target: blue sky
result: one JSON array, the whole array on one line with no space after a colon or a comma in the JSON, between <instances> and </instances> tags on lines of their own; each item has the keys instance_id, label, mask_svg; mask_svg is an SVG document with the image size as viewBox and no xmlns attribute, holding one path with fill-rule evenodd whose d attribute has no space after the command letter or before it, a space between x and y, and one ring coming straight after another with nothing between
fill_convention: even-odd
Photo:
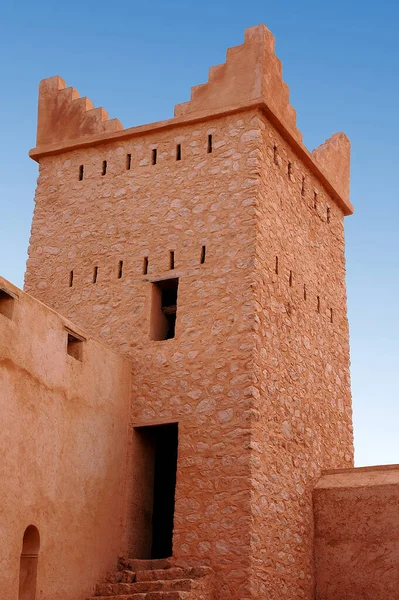
<instances>
[{"instance_id":1,"label":"blue sky","mask_svg":"<svg viewBox=\"0 0 399 600\"><path fill-rule=\"evenodd\" d=\"M37 165L26 156L35 141L38 80L57 74L128 127L173 116L173 105L189 99L190 87L207 80L208 67L223 62L227 47L242 43L244 28L264 22L276 37L276 52L283 62L284 78L291 90L291 98L307 148L312 149L336 131L345 131L352 141L352 199L356 214L346 219L348 304L351 333L352 383L354 410L356 465L399 463L399 409L397 380L399 337L398 295L399 291L398 181L399 143L399 45L397 41L399 3L391 1L337 0L330 2L299 0L271 1L243 0L153 0L149 3L121 0L111 3L100 0L57 2L46 0L7 0L0 9L0 78L2 85L0 107L0 273L18 285L22 285L32 212Z\"/></svg>"}]
</instances>

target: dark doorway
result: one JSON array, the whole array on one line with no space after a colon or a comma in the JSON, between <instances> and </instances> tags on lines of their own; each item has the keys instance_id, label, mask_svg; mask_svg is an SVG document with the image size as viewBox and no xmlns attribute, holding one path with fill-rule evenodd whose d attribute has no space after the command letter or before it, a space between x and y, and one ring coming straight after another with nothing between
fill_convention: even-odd
<instances>
[{"instance_id":1,"label":"dark doorway","mask_svg":"<svg viewBox=\"0 0 399 600\"><path fill-rule=\"evenodd\" d=\"M40 538L38 530L35 526L31 525L24 532L22 550L20 560L19 587L19 600L35 600L36 596L36 588L37 574L38 558L40 546Z\"/></svg>"},{"instance_id":2,"label":"dark doorway","mask_svg":"<svg viewBox=\"0 0 399 600\"><path fill-rule=\"evenodd\" d=\"M140 558L158 559L172 556L172 548L178 445L178 423L172 423L163 425L136 427L134 436L135 454L138 458L134 462L134 478L139 486L135 491L135 514L132 520L132 540L134 545L133 556Z\"/></svg>"}]
</instances>

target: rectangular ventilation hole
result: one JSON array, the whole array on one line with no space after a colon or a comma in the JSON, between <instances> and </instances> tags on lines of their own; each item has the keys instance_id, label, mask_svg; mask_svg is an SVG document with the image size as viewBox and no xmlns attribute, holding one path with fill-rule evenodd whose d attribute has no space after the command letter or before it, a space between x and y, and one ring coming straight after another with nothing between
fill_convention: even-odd
<instances>
[{"instance_id":1,"label":"rectangular ventilation hole","mask_svg":"<svg viewBox=\"0 0 399 600\"><path fill-rule=\"evenodd\" d=\"M293 274L292 270L290 270L289 277L289 286L292 287L293 281Z\"/></svg>"},{"instance_id":2,"label":"rectangular ventilation hole","mask_svg":"<svg viewBox=\"0 0 399 600\"><path fill-rule=\"evenodd\" d=\"M121 279L123 275L123 261L121 261L123 260L119 261L118 270L118 278Z\"/></svg>"},{"instance_id":3,"label":"rectangular ventilation hole","mask_svg":"<svg viewBox=\"0 0 399 600\"><path fill-rule=\"evenodd\" d=\"M98 266L95 266L94 268L92 282L95 283L97 282L98 276Z\"/></svg>"},{"instance_id":4,"label":"rectangular ventilation hole","mask_svg":"<svg viewBox=\"0 0 399 600\"><path fill-rule=\"evenodd\" d=\"M320 313L320 298L321 297L317 296L317 312Z\"/></svg>"},{"instance_id":5,"label":"rectangular ventilation hole","mask_svg":"<svg viewBox=\"0 0 399 600\"><path fill-rule=\"evenodd\" d=\"M306 181L305 176L302 176L301 194L303 196L305 195L305 191Z\"/></svg>"},{"instance_id":6,"label":"rectangular ventilation hole","mask_svg":"<svg viewBox=\"0 0 399 600\"><path fill-rule=\"evenodd\" d=\"M277 147L278 146L274 145L273 150L273 156L274 162L277 166L278 164L278 152Z\"/></svg>"},{"instance_id":7,"label":"rectangular ventilation hole","mask_svg":"<svg viewBox=\"0 0 399 600\"><path fill-rule=\"evenodd\" d=\"M105 159L102 164L102 176L105 176L107 172L107 162Z\"/></svg>"},{"instance_id":8,"label":"rectangular ventilation hole","mask_svg":"<svg viewBox=\"0 0 399 600\"><path fill-rule=\"evenodd\" d=\"M288 177L291 177L292 173L292 164L289 162L287 166L287 171Z\"/></svg>"},{"instance_id":9,"label":"rectangular ventilation hole","mask_svg":"<svg viewBox=\"0 0 399 600\"><path fill-rule=\"evenodd\" d=\"M82 181L84 177L84 165L80 165L79 168L79 181Z\"/></svg>"},{"instance_id":10,"label":"rectangular ventilation hole","mask_svg":"<svg viewBox=\"0 0 399 600\"><path fill-rule=\"evenodd\" d=\"M170 251L169 256L169 266L170 270L173 270L175 266L175 255L174 251Z\"/></svg>"},{"instance_id":11,"label":"rectangular ventilation hole","mask_svg":"<svg viewBox=\"0 0 399 600\"><path fill-rule=\"evenodd\" d=\"M327 207L327 223L330 223L331 219L331 211L330 207Z\"/></svg>"},{"instance_id":12,"label":"rectangular ventilation hole","mask_svg":"<svg viewBox=\"0 0 399 600\"><path fill-rule=\"evenodd\" d=\"M146 275L148 274L148 269L149 261L148 257L144 257L143 262L143 274Z\"/></svg>"},{"instance_id":13,"label":"rectangular ventilation hole","mask_svg":"<svg viewBox=\"0 0 399 600\"><path fill-rule=\"evenodd\" d=\"M165 340L175 338L175 331L177 311L178 285L179 281L177 278L157 282L152 284L152 295L150 325L150 340Z\"/></svg>"},{"instance_id":14,"label":"rectangular ventilation hole","mask_svg":"<svg viewBox=\"0 0 399 600\"><path fill-rule=\"evenodd\" d=\"M275 262L275 272L278 276L279 270L279 261L277 256L276 255Z\"/></svg>"},{"instance_id":15,"label":"rectangular ventilation hole","mask_svg":"<svg viewBox=\"0 0 399 600\"><path fill-rule=\"evenodd\" d=\"M306 286L304 283L303 290L303 297L306 302L307 299L307 293Z\"/></svg>"},{"instance_id":16,"label":"rectangular ventilation hole","mask_svg":"<svg viewBox=\"0 0 399 600\"><path fill-rule=\"evenodd\" d=\"M314 199L313 206L314 204L314 209L317 209L318 197L318 195L316 191L314 191L314 197L313 201Z\"/></svg>"},{"instance_id":17,"label":"rectangular ventilation hole","mask_svg":"<svg viewBox=\"0 0 399 600\"><path fill-rule=\"evenodd\" d=\"M132 155L129 153L128 155L127 153L126 160L126 170L130 170L131 168L131 159Z\"/></svg>"},{"instance_id":18,"label":"rectangular ventilation hole","mask_svg":"<svg viewBox=\"0 0 399 600\"><path fill-rule=\"evenodd\" d=\"M153 149L152 152L152 165L156 165L157 163L157 149Z\"/></svg>"},{"instance_id":19,"label":"rectangular ventilation hole","mask_svg":"<svg viewBox=\"0 0 399 600\"><path fill-rule=\"evenodd\" d=\"M181 144L177 144L176 149L176 160L179 161L181 160L181 155L182 157L181 150Z\"/></svg>"},{"instance_id":20,"label":"rectangular ventilation hole","mask_svg":"<svg viewBox=\"0 0 399 600\"><path fill-rule=\"evenodd\" d=\"M330 308L330 322L333 323L333 310L334 309Z\"/></svg>"},{"instance_id":21,"label":"rectangular ventilation hole","mask_svg":"<svg viewBox=\"0 0 399 600\"><path fill-rule=\"evenodd\" d=\"M9 319L12 320L14 308L15 300L15 296L9 292L1 288L0 289L0 314Z\"/></svg>"},{"instance_id":22,"label":"rectangular ventilation hole","mask_svg":"<svg viewBox=\"0 0 399 600\"><path fill-rule=\"evenodd\" d=\"M77 360L82 361L83 357L83 346L85 339L72 332L67 329L67 354Z\"/></svg>"},{"instance_id":23,"label":"rectangular ventilation hole","mask_svg":"<svg viewBox=\"0 0 399 600\"><path fill-rule=\"evenodd\" d=\"M203 264L205 263L206 255L206 246L202 246L201 252L200 263Z\"/></svg>"},{"instance_id":24,"label":"rectangular ventilation hole","mask_svg":"<svg viewBox=\"0 0 399 600\"><path fill-rule=\"evenodd\" d=\"M72 269L69 274L69 287L73 287L73 285L74 273Z\"/></svg>"},{"instance_id":25,"label":"rectangular ventilation hole","mask_svg":"<svg viewBox=\"0 0 399 600\"><path fill-rule=\"evenodd\" d=\"M213 139L212 134L209 134L208 137L207 153L212 153L213 151Z\"/></svg>"}]
</instances>

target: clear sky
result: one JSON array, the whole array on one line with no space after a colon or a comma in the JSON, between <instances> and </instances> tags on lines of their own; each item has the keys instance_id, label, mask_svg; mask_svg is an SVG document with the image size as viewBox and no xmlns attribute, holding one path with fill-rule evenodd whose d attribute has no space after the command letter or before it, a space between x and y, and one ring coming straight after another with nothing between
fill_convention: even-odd
<instances>
[{"instance_id":1,"label":"clear sky","mask_svg":"<svg viewBox=\"0 0 399 600\"><path fill-rule=\"evenodd\" d=\"M399 463L399 411L397 374L399 353L399 238L398 233L399 91L399 2L388 0L336 0L332 1L308 0L208 0L96 1L8 0L1 3L0 14L0 208L0 274L22 286L38 166L26 154L35 144L37 88L40 79L58 74L99 106L103 106L126 127L172 117L174 104L188 100L191 86L207 81L208 67L224 62L226 47L242 44L244 28L264 22L276 37L276 53L283 62L284 78L291 90L291 99L306 146L312 150L334 132L345 131L352 141L352 200L356 213L346 220L348 305L350 318L356 465Z\"/></svg>"}]
</instances>

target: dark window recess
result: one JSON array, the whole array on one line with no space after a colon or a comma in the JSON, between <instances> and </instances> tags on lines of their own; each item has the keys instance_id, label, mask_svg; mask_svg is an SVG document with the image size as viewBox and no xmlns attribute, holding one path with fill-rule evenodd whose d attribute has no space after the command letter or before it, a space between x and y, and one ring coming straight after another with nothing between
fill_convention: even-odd
<instances>
[{"instance_id":1,"label":"dark window recess","mask_svg":"<svg viewBox=\"0 0 399 600\"><path fill-rule=\"evenodd\" d=\"M318 195L316 191L314 191L314 209L317 209L318 197Z\"/></svg>"},{"instance_id":2,"label":"dark window recess","mask_svg":"<svg viewBox=\"0 0 399 600\"><path fill-rule=\"evenodd\" d=\"M118 270L118 278L121 279L123 275L123 261L119 261Z\"/></svg>"},{"instance_id":3,"label":"dark window recess","mask_svg":"<svg viewBox=\"0 0 399 600\"><path fill-rule=\"evenodd\" d=\"M80 165L79 168L79 181L82 181L84 177L84 165Z\"/></svg>"},{"instance_id":4,"label":"dark window recess","mask_svg":"<svg viewBox=\"0 0 399 600\"><path fill-rule=\"evenodd\" d=\"M13 316L14 307L15 301L15 297L11 294L5 290L0 288L0 314L11 320Z\"/></svg>"},{"instance_id":5,"label":"dark window recess","mask_svg":"<svg viewBox=\"0 0 399 600\"><path fill-rule=\"evenodd\" d=\"M274 162L277 166L278 164L278 152L277 147L278 146L274 145L273 150L273 156Z\"/></svg>"},{"instance_id":6,"label":"dark window recess","mask_svg":"<svg viewBox=\"0 0 399 600\"><path fill-rule=\"evenodd\" d=\"M334 309L330 308L330 322L333 323L333 310Z\"/></svg>"},{"instance_id":7,"label":"dark window recess","mask_svg":"<svg viewBox=\"0 0 399 600\"><path fill-rule=\"evenodd\" d=\"M181 149L181 144L178 144L176 147L176 160L179 161L180 161L182 156Z\"/></svg>"},{"instance_id":8,"label":"dark window recess","mask_svg":"<svg viewBox=\"0 0 399 600\"><path fill-rule=\"evenodd\" d=\"M69 274L69 287L73 287L73 285L74 273L72 269Z\"/></svg>"},{"instance_id":9,"label":"dark window recess","mask_svg":"<svg viewBox=\"0 0 399 600\"><path fill-rule=\"evenodd\" d=\"M200 263L203 264L205 263L206 255L206 246L202 246L201 252Z\"/></svg>"},{"instance_id":10,"label":"dark window recess","mask_svg":"<svg viewBox=\"0 0 399 600\"><path fill-rule=\"evenodd\" d=\"M320 313L320 298L321 297L317 296L317 312Z\"/></svg>"},{"instance_id":11,"label":"dark window recess","mask_svg":"<svg viewBox=\"0 0 399 600\"><path fill-rule=\"evenodd\" d=\"M287 171L288 177L291 177L292 173L292 164L289 162L287 166Z\"/></svg>"},{"instance_id":12,"label":"dark window recess","mask_svg":"<svg viewBox=\"0 0 399 600\"><path fill-rule=\"evenodd\" d=\"M98 267L96 267L98 266L94 267L93 276L92 282L95 283L97 282L98 276Z\"/></svg>"},{"instance_id":13,"label":"dark window recess","mask_svg":"<svg viewBox=\"0 0 399 600\"><path fill-rule=\"evenodd\" d=\"M279 261L277 256L276 255L275 262L275 274L279 275Z\"/></svg>"},{"instance_id":14,"label":"dark window recess","mask_svg":"<svg viewBox=\"0 0 399 600\"><path fill-rule=\"evenodd\" d=\"M175 338L175 330L177 311L177 306L178 286L179 280L177 279L169 279L157 282L152 284L152 301L150 327L150 339L155 340L165 340Z\"/></svg>"},{"instance_id":15,"label":"dark window recess","mask_svg":"<svg viewBox=\"0 0 399 600\"><path fill-rule=\"evenodd\" d=\"M67 354L77 360L82 361L83 357L83 346L85 339L67 330Z\"/></svg>"},{"instance_id":16,"label":"dark window recess","mask_svg":"<svg viewBox=\"0 0 399 600\"><path fill-rule=\"evenodd\" d=\"M145 275L149 274L148 273L149 260L148 257L144 257L143 262L143 274Z\"/></svg>"},{"instance_id":17,"label":"dark window recess","mask_svg":"<svg viewBox=\"0 0 399 600\"><path fill-rule=\"evenodd\" d=\"M307 293L306 286L304 283L303 290L303 295L305 302L307 299Z\"/></svg>"},{"instance_id":18,"label":"dark window recess","mask_svg":"<svg viewBox=\"0 0 399 600\"><path fill-rule=\"evenodd\" d=\"M126 159L126 169L129 170L131 169L131 160L132 156L129 152L129 154L127 154Z\"/></svg>"},{"instance_id":19,"label":"dark window recess","mask_svg":"<svg viewBox=\"0 0 399 600\"><path fill-rule=\"evenodd\" d=\"M170 251L169 264L170 262L169 266L170 270L173 270L175 267L175 255L174 251Z\"/></svg>"},{"instance_id":20,"label":"dark window recess","mask_svg":"<svg viewBox=\"0 0 399 600\"><path fill-rule=\"evenodd\" d=\"M292 287L293 283L293 274L292 269L289 274L289 286Z\"/></svg>"},{"instance_id":21,"label":"dark window recess","mask_svg":"<svg viewBox=\"0 0 399 600\"><path fill-rule=\"evenodd\" d=\"M330 223L331 219L331 211L330 207L327 207L327 223Z\"/></svg>"},{"instance_id":22,"label":"dark window recess","mask_svg":"<svg viewBox=\"0 0 399 600\"><path fill-rule=\"evenodd\" d=\"M208 135L208 140L207 153L212 153L213 151L213 138L211 134Z\"/></svg>"},{"instance_id":23,"label":"dark window recess","mask_svg":"<svg viewBox=\"0 0 399 600\"><path fill-rule=\"evenodd\" d=\"M306 180L304 175L302 178L301 195L303 196L305 195L306 185Z\"/></svg>"},{"instance_id":24,"label":"dark window recess","mask_svg":"<svg viewBox=\"0 0 399 600\"><path fill-rule=\"evenodd\" d=\"M102 176L105 176L107 172L107 162L105 159L102 164Z\"/></svg>"},{"instance_id":25,"label":"dark window recess","mask_svg":"<svg viewBox=\"0 0 399 600\"><path fill-rule=\"evenodd\" d=\"M152 165L156 165L157 163L157 149L153 149L152 152Z\"/></svg>"}]
</instances>

